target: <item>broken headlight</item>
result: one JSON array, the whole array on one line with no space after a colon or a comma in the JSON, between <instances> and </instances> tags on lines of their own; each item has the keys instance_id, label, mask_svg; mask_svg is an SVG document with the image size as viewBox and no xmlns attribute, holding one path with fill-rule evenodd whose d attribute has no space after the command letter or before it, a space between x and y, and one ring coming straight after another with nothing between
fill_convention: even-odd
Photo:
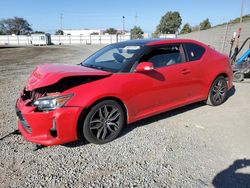
<instances>
[{"instance_id":1,"label":"broken headlight","mask_svg":"<svg viewBox=\"0 0 250 188\"><path fill-rule=\"evenodd\" d=\"M35 101L34 101L33 105L37 107L38 109L38 110L42 111L46 111L53 110L60 107L64 106L64 104L74 95L72 94L67 94L69 95L57 96L52 96L42 97L38 99Z\"/></svg>"}]
</instances>

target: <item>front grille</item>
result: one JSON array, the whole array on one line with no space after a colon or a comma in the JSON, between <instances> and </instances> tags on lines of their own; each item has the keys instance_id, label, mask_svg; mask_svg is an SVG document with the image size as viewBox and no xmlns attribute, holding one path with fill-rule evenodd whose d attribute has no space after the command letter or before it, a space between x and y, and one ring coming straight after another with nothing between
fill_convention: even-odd
<instances>
[{"instance_id":1,"label":"front grille","mask_svg":"<svg viewBox=\"0 0 250 188\"><path fill-rule=\"evenodd\" d=\"M44 96L45 95L35 90L29 91L26 90L26 88L24 88L21 94L22 101L23 100L26 104L27 106L31 106L35 100L37 100L39 98Z\"/></svg>"},{"instance_id":2,"label":"front grille","mask_svg":"<svg viewBox=\"0 0 250 188\"><path fill-rule=\"evenodd\" d=\"M21 97L26 104L27 106L31 106L35 100L40 99L38 98L44 97L50 94L44 91L33 90L31 91L27 91L26 88L24 88L21 94Z\"/></svg>"},{"instance_id":3,"label":"front grille","mask_svg":"<svg viewBox=\"0 0 250 188\"><path fill-rule=\"evenodd\" d=\"M24 101L25 101L32 98L32 92L31 91L27 91L25 87L22 92L21 97L23 100Z\"/></svg>"},{"instance_id":4,"label":"front grille","mask_svg":"<svg viewBox=\"0 0 250 188\"><path fill-rule=\"evenodd\" d=\"M26 120L25 119L20 110L16 107L16 114L18 117L23 127L27 132L31 133L32 131L31 127L30 126Z\"/></svg>"}]
</instances>

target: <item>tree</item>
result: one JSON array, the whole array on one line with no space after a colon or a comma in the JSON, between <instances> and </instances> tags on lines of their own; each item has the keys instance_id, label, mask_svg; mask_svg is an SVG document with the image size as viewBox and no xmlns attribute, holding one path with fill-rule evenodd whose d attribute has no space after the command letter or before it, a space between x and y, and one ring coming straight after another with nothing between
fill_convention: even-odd
<instances>
[{"instance_id":1,"label":"tree","mask_svg":"<svg viewBox=\"0 0 250 188\"><path fill-rule=\"evenodd\" d=\"M133 26L135 27L130 30L132 40L133 39L138 39L143 38L143 35L144 33L140 27L136 26Z\"/></svg>"},{"instance_id":2,"label":"tree","mask_svg":"<svg viewBox=\"0 0 250 188\"><path fill-rule=\"evenodd\" d=\"M205 30L211 28L211 24L208 18L206 19L202 22L200 24L200 30Z\"/></svg>"},{"instance_id":3,"label":"tree","mask_svg":"<svg viewBox=\"0 0 250 188\"><path fill-rule=\"evenodd\" d=\"M99 35L99 33L97 32L93 32L89 35Z\"/></svg>"},{"instance_id":4,"label":"tree","mask_svg":"<svg viewBox=\"0 0 250 188\"><path fill-rule=\"evenodd\" d=\"M0 31L4 34L15 34L17 35L28 34L32 32L32 30L31 26L28 22L28 21L23 18L17 17L13 17L15 18L2 19L0 22Z\"/></svg>"},{"instance_id":5,"label":"tree","mask_svg":"<svg viewBox=\"0 0 250 188\"><path fill-rule=\"evenodd\" d=\"M106 29L104 32L104 33L113 34L117 34L118 31L114 28L108 28L110 29Z\"/></svg>"},{"instance_id":6,"label":"tree","mask_svg":"<svg viewBox=\"0 0 250 188\"><path fill-rule=\"evenodd\" d=\"M181 31L180 30L180 34L186 34L192 32L191 26L187 23L183 26L183 27Z\"/></svg>"},{"instance_id":7,"label":"tree","mask_svg":"<svg viewBox=\"0 0 250 188\"><path fill-rule=\"evenodd\" d=\"M45 34L45 32L43 31L36 31L32 32L32 34Z\"/></svg>"},{"instance_id":8,"label":"tree","mask_svg":"<svg viewBox=\"0 0 250 188\"><path fill-rule=\"evenodd\" d=\"M57 30L55 33L55 35L63 35L65 33L61 30Z\"/></svg>"},{"instance_id":9,"label":"tree","mask_svg":"<svg viewBox=\"0 0 250 188\"><path fill-rule=\"evenodd\" d=\"M159 24L156 29L155 34L171 34L175 34L178 30L179 29L182 22L181 16L180 16L179 12L175 11L176 12L169 11L163 16L162 16Z\"/></svg>"},{"instance_id":10,"label":"tree","mask_svg":"<svg viewBox=\"0 0 250 188\"><path fill-rule=\"evenodd\" d=\"M192 32L199 31L200 29L200 25L196 25L192 27Z\"/></svg>"}]
</instances>

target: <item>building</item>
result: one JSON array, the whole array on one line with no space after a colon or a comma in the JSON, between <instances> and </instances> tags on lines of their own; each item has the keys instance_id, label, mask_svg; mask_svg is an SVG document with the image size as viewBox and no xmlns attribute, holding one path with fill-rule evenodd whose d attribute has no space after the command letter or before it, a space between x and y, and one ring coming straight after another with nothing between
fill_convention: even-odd
<instances>
[{"instance_id":1,"label":"building","mask_svg":"<svg viewBox=\"0 0 250 188\"><path fill-rule=\"evenodd\" d=\"M51 44L51 39L50 34L46 33L44 34L31 34L31 40L30 40L32 45L40 45L38 46L43 45L47 45Z\"/></svg>"},{"instance_id":2,"label":"building","mask_svg":"<svg viewBox=\"0 0 250 188\"><path fill-rule=\"evenodd\" d=\"M99 35L103 33L104 32L100 29L77 29L79 30L71 29L65 29L64 31L63 29L64 35L67 35L80 36L80 35L85 36L92 34L96 34Z\"/></svg>"}]
</instances>

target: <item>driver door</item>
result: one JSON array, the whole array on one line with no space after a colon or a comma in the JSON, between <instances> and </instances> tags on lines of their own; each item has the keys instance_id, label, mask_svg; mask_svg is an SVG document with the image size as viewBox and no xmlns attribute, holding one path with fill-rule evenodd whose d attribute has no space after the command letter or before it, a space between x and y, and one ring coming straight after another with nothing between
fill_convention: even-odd
<instances>
[{"instance_id":1,"label":"driver door","mask_svg":"<svg viewBox=\"0 0 250 188\"><path fill-rule=\"evenodd\" d=\"M131 100L136 110L136 116L143 117L149 114L156 113L165 109L171 108L175 106L185 102L188 94L188 81L190 78L189 73L186 69L185 56L184 51L182 45L178 44L169 44L171 45L158 46L151 49L145 54L141 58L140 62L151 62L154 66L154 70L147 71L143 72L136 72L131 74L131 77L133 77L133 82L131 82L132 87L137 89L133 93Z\"/></svg>"}]
</instances>

